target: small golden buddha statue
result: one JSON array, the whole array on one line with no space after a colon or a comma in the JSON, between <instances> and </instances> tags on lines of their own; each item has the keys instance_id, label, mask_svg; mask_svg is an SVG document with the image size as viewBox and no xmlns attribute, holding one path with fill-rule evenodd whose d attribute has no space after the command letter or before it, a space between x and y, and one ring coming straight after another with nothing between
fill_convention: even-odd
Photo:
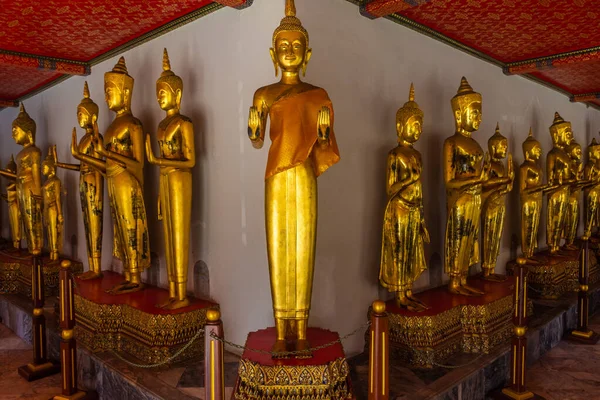
<instances>
[{"instance_id":1,"label":"small golden buddha statue","mask_svg":"<svg viewBox=\"0 0 600 400\"><path fill-rule=\"evenodd\" d=\"M125 61L122 56L111 72L105 73L105 97L108 107L118 115L107 129L103 140L98 134L97 123L94 123L94 134L93 139L96 156L81 154L74 131L70 150L76 158L105 174L113 219L114 233L113 255L123 261L125 281L112 288L108 293L119 294L142 290L141 272L150 266L150 255L146 211L143 195L144 142L142 124L131 112L131 102L134 80L127 72Z\"/></svg>"},{"instance_id":2,"label":"small golden buddha statue","mask_svg":"<svg viewBox=\"0 0 600 400\"><path fill-rule=\"evenodd\" d=\"M20 250L22 235L21 218L16 188L16 183L12 182L8 184L6 189L7 193L2 196L7 202L8 206L9 222L10 224L11 236L13 243L13 247ZM11 158L6 167L6 171L13 174L16 174L17 168L13 155L11 153Z\"/></svg>"},{"instance_id":3,"label":"small golden buddha statue","mask_svg":"<svg viewBox=\"0 0 600 400\"><path fill-rule=\"evenodd\" d=\"M38 201L41 197L41 150L35 145L36 123L26 112L23 103L21 103L20 112L12 124L12 135L15 142L24 148L17 154L16 161L17 166L16 173L5 170L0 170L0 174L10 179L16 180L16 189L25 236L30 254L36 251L41 251L43 243L41 201Z\"/></svg>"},{"instance_id":4,"label":"small golden buddha statue","mask_svg":"<svg viewBox=\"0 0 600 400\"><path fill-rule=\"evenodd\" d=\"M317 177L339 160L339 154L333 130L333 106L325 90L301 81L300 71L305 71L311 56L308 33L297 17L293 0L286 0L285 16L274 33L270 53L277 74L281 68L282 76L280 81L257 90L249 114L248 133L253 146L259 149L263 146L267 121L270 116L270 137L272 142L268 156L265 180L265 212L267 236L267 247L273 306L277 337L273 352L286 352L286 331L296 337L294 349L303 353L297 357L310 357L308 341L306 335L311 299L314 270L317 218Z\"/></svg>"},{"instance_id":5,"label":"small golden buddha statue","mask_svg":"<svg viewBox=\"0 0 600 400\"><path fill-rule=\"evenodd\" d=\"M579 200L581 196L582 185L585 185L584 176L584 170L582 162L582 148L575 140L571 140L570 144L565 148L571 162L570 169L570 177L569 182L571 183L570 188L565 220L564 236L565 240L564 248L568 250L576 250L579 248L574 243L576 238L579 221Z\"/></svg>"},{"instance_id":6,"label":"small golden buddha statue","mask_svg":"<svg viewBox=\"0 0 600 400\"><path fill-rule=\"evenodd\" d=\"M548 199L547 206L547 222L546 227L547 231L546 238L548 248L551 254L557 253L559 249L562 233L565 226L565 221L569 196L569 184L571 160L565 150L567 142L572 135L571 125L570 122L564 121L558 113L555 113L554 121L550 128L550 132L553 140L553 147L546 157L548 185L556 188L547 192Z\"/></svg>"},{"instance_id":7,"label":"small golden buddha statue","mask_svg":"<svg viewBox=\"0 0 600 400\"><path fill-rule=\"evenodd\" d=\"M43 221L47 231L47 235L50 252L50 260L55 261L59 259L59 255L63 247L63 227L64 219L62 209L62 187L60 179L56 175L56 146L52 146L49 150L48 155L42 163L42 174L47 178L42 188L43 210Z\"/></svg>"},{"instance_id":8,"label":"small golden buddha statue","mask_svg":"<svg viewBox=\"0 0 600 400\"><path fill-rule=\"evenodd\" d=\"M103 229L103 207L104 179L101 172L83 161L78 164L72 164L57 162L57 167L69 170L79 171L79 191L85 230L89 270L77 277L84 280L102 277L101 268L102 239ZM102 138L99 132L93 133L97 122L99 109L95 102L91 99L87 82L84 82L83 98L77 108L77 119L81 128L86 130L77 147L79 154L100 158L95 151L93 139L95 135Z\"/></svg>"},{"instance_id":9,"label":"small golden buddha statue","mask_svg":"<svg viewBox=\"0 0 600 400\"><path fill-rule=\"evenodd\" d=\"M482 96L473 90L464 76L457 94L452 98L451 103L455 121L455 134L446 139L443 146L444 178L447 195L447 207L448 217L445 236L445 271L450 277L449 288L450 292L463 295L482 295L481 291L466 284L470 266L479 263L479 237L482 202L482 184L488 180L491 166L488 153L485 157L481 147L471 136L480 126L482 115Z\"/></svg>"},{"instance_id":10,"label":"small golden buddha statue","mask_svg":"<svg viewBox=\"0 0 600 400\"><path fill-rule=\"evenodd\" d=\"M590 182L590 186L584 189L584 193L586 201L585 226L584 235L591 237L593 227L600 227L600 145L594 138L588 148L588 161L585 168L585 179Z\"/></svg>"},{"instance_id":11,"label":"small golden buddha statue","mask_svg":"<svg viewBox=\"0 0 600 400\"><path fill-rule=\"evenodd\" d=\"M507 153L508 145L507 139L500 132L498 123L495 132L488 141L488 150L491 157L491 166L488 178L483 184L482 193L482 217L483 239L482 247L483 251L483 258L482 267L484 279L492 281L505 281L506 277L494 273L497 259L499 254L506 209L505 202L505 195L513 189L514 173L512 155ZM506 169L503 160L507 157L507 165Z\"/></svg>"},{"instance_id":12,"label":"small golden buddha statue","mask_svg":"<svg viewBox=\"0 0 600 400\"><path fill-rule=\"evenodd\" d=\"M396 126L398 146L388 153L386 186L388 197L384 217L381 260L379 278L381 285L396 294L396 301L399 307L418 312L429 308L424 304L412 296L412 287L415 281L427 267L424 252L424 243L429 243L429 235L424 222L421 176L422 168L421 153L412 147L422 134L423 113L414 100L414 88L411 83L409 101L396 113Z\"/></svg>"},{"instance_id":13,"label":"small golden buddha statue","mask_svg":"<svg viewBox=\"0 0 600 400\"><path fill-rule=\"evenodd\" d=\"M159 124L157 138L161 156L156 158L152 150L150 135L146 135L146 152L149 163L160 166L160 196L158 202L158 218L163 221L166 259L170 296L166 303L158 305L167 309L175 309L190 305L186 293L188 276L189 250L192 198L192 169L195 164L194 134L192 121L179 113L183 87L182 79L171 71L167 50L164 48L163 61L163 71L156 83L157 99L160 107L166 112L166 116Z\"/></svg>"},{"instance_id":14,"label":"small golden buddha statue","mask_svg":"<svg viewBox=\"0 0 600 400\"><path fill-rule=\"evenodd\" d=\"M521 166L519 171L521 210L521 239L522 253L529 263L537 263L538 261L534 259L534 253L538 246L538 238L539 224L541 217L543 197L543 193L550 190L554 190L559 185L551 186L542 183L543 170L539 160L542 154L541 144L533 136L531 128L527 138L522 145L525 160Z\"/></svg>"}]
</instances>

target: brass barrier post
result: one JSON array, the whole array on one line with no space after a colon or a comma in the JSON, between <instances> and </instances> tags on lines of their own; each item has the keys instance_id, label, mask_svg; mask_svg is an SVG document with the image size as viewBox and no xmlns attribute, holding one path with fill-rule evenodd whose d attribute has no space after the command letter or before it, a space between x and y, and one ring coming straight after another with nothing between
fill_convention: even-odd
<instances>
[{"instance_id":1,"label":"brass barrier post","mask_svg":"<svg viewBox=\"0 0 600 400\"><path fill-rule=\"evenodd\" d=\"M370 332L369 363L369 377L368 381L369 389L368 400L389 400L389 324L385 302L378 300L373 302L372 307Z\"/></svg>"},{"instance_id":2,"label":"brass barrier post","mask_svg":"<svg viewBox=\"0 0 600 400\"><path fill-rule=\"evenodd\" d=\"M223 343L219 340L214 338L213 335L220 339L224 339L223 325L220 319L220 310L211 309L207 311L207 322L205 327L205 400L225 400L224 373L224 358Z\"/></svg>"},{"instance_id":3,"label":"brass barrier post","mask_svg":"<svg viewBox=\"0 0 600 400\"><path fill-rule=\"evenodd\" d=\"M582 236L582 242L579 273L579 281L580 285L578 295L578 322L577 329L573 330L567 335L567 339L574 342L582 344L588 344L595 345L600 339L600 335L588 328L589 316L589 236Z\"/></svg>"},{"instance_id":4,"label":"brass barrier post","mask_svg":"<svg viewBox=\"0 0 600 400\"><path fill-rule=\"evenodd\" d=\"M54 374L60 372L60 366L47 360L47 353L44 308L44 287L42 263L40 250L34 250L32 253L32 268L31 289L33 305L32 331L33 343L33 362L18 368L19 374L28 381L31 381L46 377Z\"/></svg>"},{"instance_id":5,"label":"brass barrier post","mask_svg":"<svg viewBox=\"0 0 600 400\"><path fill-rule=\"evenodd\" d=\"M525 336L527 329L527 277L528 271L525 258L519 256L514 272L515 280L514 303L513 321L514 327L514 334L511 345L510 385L499 391L492 393L492 398L497 399L505 399L520 400L533 399L544 400L544 398L526 389L526 351L527 339Z\"/></svg>"},{"instance_id":6,"label":"brass barrier post","mask_svg":"<svg viewBox=\"0 0 600 400\"><path fill-rule=\"evenodd\" d=\"M74 310L74 291L71 262L65 259L61 264L61 268L59 273L60 289L60 326L62 330L61 335L62 339L60 345L62 373L62 394L53 397L52 400L70 400L89 399L96 396L91 396L84 392L78 390L77 383L77 360L76 343L73 330L75 325Z\"/></svg>"}]
</instances>

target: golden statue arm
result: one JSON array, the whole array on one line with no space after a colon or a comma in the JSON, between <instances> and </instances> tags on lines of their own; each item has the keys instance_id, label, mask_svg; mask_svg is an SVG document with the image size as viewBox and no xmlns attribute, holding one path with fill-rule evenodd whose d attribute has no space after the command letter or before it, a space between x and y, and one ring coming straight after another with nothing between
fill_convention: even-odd
<instances>
[{"instance_id":1,"label":"golden statue arm","mask_svg":"<svg viewBox=\"0 0 600 400\"><path fill-rule=\"evenodd\" d=\"M100 159L84 154L80 153L77 144L76 130L73 128L71 148L71 152L74 157L79 160L86 163L93 168L104 174L106 173L106 163L104 160Z\"/></svg>"},{"instance_id":2,"label":"golden statue arm","mask_svg":"<svg viewBox=\"0 0 600 400\"><path fill-rule=\"evenodd\" d=\"M0 169L0 175L12 180L16 180L17 176L16 174L6 170L2 169Z\"/></svg>"},{"instance_id":3,"label":"golden statue arm","mask_svg":"<svg viewBox=\"0 0 600 400\"><path fill-rule=\"evenodd\" d=\"M268 115L268 108L265 101L257 92L254 97L253 104L249 111L248 128L248 135L254 148L261 149L264 143L265 132Z\"/></svg>"},{"instance_id":4,"label":"golden statue arm","mask_svg":"<svg viewBox=\"0 0 600 400\"><path fill-rule=\"evenodd\" d=\"M57 160L56 165L57 167L70 170L79 171L80 171L80 164L74 164L58 162Z\"/></svg>"},{"instance_id":5,"label":"golden statue arm","mask_svg":"<svg viewBox=\"0 0 600 400\"><path fill-rule=\"evenodd\" d=\"M329 136L331 128L331 111L328 106L323 106L318 113L317 120L317 135L319 144L324 145L329 145Z\"/></svg>"},{"instance_id":6,"label":"golden statue arm","mask_svg":"<svg viewBox=\"0 0 600 400\"><path fill-rule=\"evenodd\" d=\"M57 209L58 221L62 224L64 220L62 208L62 198L61 200L62 192L62 185L61 183L58 179L56 182L57 189L56 187L55 193L56 205Z\"/></svg>"},{"instance_id":7,"label":"golden statue arm","mask_svg":"<svg viewBox=\"0 0 600 400\"><path fill-rule=\"evenodd\" d=\"M141 176L140 172L143 168L145 156L144 158L143 134L140 126L131 126L129 134L133 143L138 143L141 145L133 145L132 150L133 158L125 156L104 148L102 140L97 133L97 128L95 125L95 130L94 141L96 145L95 150L99 155L118 163L124 168L129 170L136 176Z\"/></svg>"},{"instance_id":8,"label":"golden statue arm","mask_svg":"<svg viewBox=\"0 0 600 400\"><path fill-rule=\"evenodd\" d=\"M487 153L484 161L483 167L479 176L464 178L460 179L455 176L454 170L451 166L454 150L453 145L446 142L443 148L444 159L443 157L444 165L444 177L446 189L451 190L461 190L486 181L487 180L490 167L489 156Z\"/></svg>"},{"instance_id":9,"label":"golden statue arm","mask_svg":"<svg viewBox=\"0 0 600 400\"><path fill-rule=\"evenodd\" d=\"M149 163L163 167L184 168L193 168L195 165L195 159L193 125L189 122L185 122L181 124L182 145L183 157L185 161L155 157L152 147L150 135L146 133L146 153Z\"/></svg>"}]
</instances>

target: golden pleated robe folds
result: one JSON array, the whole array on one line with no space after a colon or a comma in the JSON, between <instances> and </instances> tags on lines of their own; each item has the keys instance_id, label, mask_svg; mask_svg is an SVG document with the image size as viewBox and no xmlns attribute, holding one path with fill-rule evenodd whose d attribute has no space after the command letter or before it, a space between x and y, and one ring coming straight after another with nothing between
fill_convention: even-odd
<instances>
[{"instance_id":1,"label":"golden pleated robe folds","mask_svg":"<svg viewBox=\"0 0 600 400\"><path fill-rule=\"evenodd\" d=\"M527 258L531 258L538 247L538 237L539 225L541 217L543 197L543 193L540 191L535 193L521 196L521 224L526 228L521 239L522 251L523 255Z\"/></svg>"},{"instance_id":2,"label":"golden pleated robe folds","mask_svg":"<svg viewBox=\"0 0 600 400\"><path fill-rule=\"evenodd\" d=\"M269 113L271 122L270 132L271 144L267 164L265 186L265 211L269 267L274 314L276 319L307 319L310 310L315 256L317 212L317 185L316 178L339 160L339 153L333 130L333 108L326 91L320 88L313 87L299 93L284 93L272 103ZM324 106L329 107L331 114L331 128L328 147L317 144L317 121L318 111Z\"/></svg>"},{"instance_id":3,"label":"golden pleated robe folds","mask_svg":"<svg viewBox=\"0 0 600 400\"><path fill-rule=\"evenodd\" d=\"M42 250L43 242L42 209L41 188L34 183L32 167L34 164L41 165L41 152L36 146L29 146L22 150L17 156L17 174L16 187L23 226L23 232L27 242L28 251L31 253L35 250Z\"/></svg>"},{"instance_id":4,"label":"golden pleated robe folds","mask_svg":"<svg viewBox=\"0 0 600 400\"><path fill-rule=\"evenodd\" d=\"M585 226L585 233L589 235L593 227L597 227L600 226L600 184L598 184L585 191L586 203Z\"/></svg>"},{"instance_id":5,"label":"golden pleated robe folds","mask_svg":"<svg viewBox=\"0 0 600 400\"><path fill-rule=\"evenodd\" d=\"M567 210L565 220L565 226L563 235L566 240L566 244L573 244L576 238L579 220L579 198L581 193L581 189L577 189L575 190L571 190L569 196L567 206Z\"/></svg>"},{"instance_id":6,"label":"golden pleated robe folds","mask_svg":"<svg viewBox=\"0 0 600 400\"><path fill-rule=\"evenodd\" d=\"M390 198L386 206L384 220L382 247L379 278L381 285L392 292L403 292L411 290L414 282L426 268L426 264L422 231L422 214L420 204L413 204L401 198L399 193Z\"/></svg>"},{"instance_id":7,"label":"golden pleated robe folds","mask_svg":"<svg viewBox=\"0 0 600 400\"><path fill-rule=\"evenodd\" d=\"M111 160L106 161L106 179L114 228L114 236L113 255L123 261L123 265L126 272L141 272L150 266L150 258L149 241L145 206L141 184L132 173Z\"/></svg>"},{"instance_id":8,"label":"golden pleated robe folds","mask_svg":"<svg viewBox=\"0 0 600 400\"><path fill-rule=\"evenodd\" d=\"M83 218L86 238L87 252L90 265L93 265L92 258L100 259L102 251L103 219L103 211L104 179L100 172L92 168L84 162L81 162L80 171L79 189L80 195L80 202ZM86 134L79 144L79 151L90 156L95 156L90 134Z\"/></svg>"},{"instance_id":9,"label":"golden pleated robe folds","mask_svg":"<svg viewBox=\"0 0 600 400\"><path fill-rule=\"evenodd\" d=\"M483 257L482 268L494 269L499 254L501 239L502 235L506 209L504 195L492 195L493 197L488 198L484 207L483 226Z\"/></svg>"},{"instance_id":10,"label":"golden pleated robe folds","mask_svg":"<svg viewBox=\"0 0 600 400\"><path fill-rule=\"evenodd\" d=\"M62 224L59 223L58 218L59 217L57 199L57 192L60 197L61 183L55 176L46 181L42 187L43 205L43 222L47 230L48 246L51 252L56 253L61 253L63 244L63 233Z\"/></svg>"},{"instance_id":11,"label":"golden pleated robe folds","mask_svg":"<svg viewBox=\"0 0 600 400\"><path fill-rule=\"evenodd\" d=\"M469 267L479 262L479 242L480 220L482 202L481 197L481 185L476 185L462 192L453 204L448 204L448 219L446 228L445 271L449 276L457 277L467 274Z\"/></svg>"},{"instance_id":12,"label":"golden pleated robe folds","mask_svg":"<svg viewBox=\"0 0 600 400\"><path fill-rule=\"evenodd\" d=\"M558 247L561 239L565 221L567 204L569 199L569 189L568 185L564 185L548 195L547 208L547 226L546 241L549 248Z\"/></svg>"},{"instance_id":13,"label":"golden pleated robe folds","mask_svg":"<svg viewBox=\"0 0 600 400\"><path fill-rule=\"evenodd\" d=\"M7 199L9 215L9 219L11 232L11 236L15 247L18 247L22 238L22 233L21 220L20 213L16 188L16 184L9 184L7 187Z\"/></svg>"}]
</instances>

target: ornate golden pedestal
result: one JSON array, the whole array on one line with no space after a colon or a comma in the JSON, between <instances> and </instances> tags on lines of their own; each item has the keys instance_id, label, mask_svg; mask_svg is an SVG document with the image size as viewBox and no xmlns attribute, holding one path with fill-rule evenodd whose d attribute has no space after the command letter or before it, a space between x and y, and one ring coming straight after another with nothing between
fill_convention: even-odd
<instances>
[{"instance_id":1,"label":"ornate golden pedestal","mask_svg":"<svg viewBox=\"0 0 600 400\"><path fill-rule=\"evenodd\" d=\"M199 330L203 331L192 344L175 361L201 357L204 351L204 338L203 329L206 322L207 309L218 308L217 303L191 298L189 306L174 310L166 310L155 306L169 297L169 291L148 285L144 290L132 293L117 295L111 295L105 292L123 280L123 276L111 271L103 271L103 279L85 280L76 279L75 308L76 321L75 332L77 340L92 351L114 350L121 351L146 363L159 363L172 356L195 337Z\"/></svg>"},{"instance_id":2,"label":"ornate golden pedestal","mask_svg":"<svg viewBox=\"0 0 600 400\"><path fill-rule=\"evenodd\" d=\"M386 308L389 318L391 356L418 367L431 368L436 363L440 363L457 352L474 353L487 353L495 346L510 339L512 335L511 315L513 307L514 278L509 278L503 282L488 282L476 277L469 281L469 285L484 291L486 295L474 297L463 296L451 294L445 286L428 290L414 296L430 307L428 310L418 313L399 308L393 299L387 302ZM532 313L533 308L532 303L528 301L528 312Z\"/></svg>"},{"instance_id":3,"label":"ornate golden pedestal","mask_svg":"<svg viewBox=\"0 0 600 400\"><path fill-rule=\"evenodd\" d=\"M573 250L561 250L556 254L552 255L546 250L536 253L534 257L537 261L536 263L528 262L526 265L529 271L528 280L530 289L528 294L532 297L544 299L557 299L567 292L575 292L579 290L579 278L580 248ZM598 265L598 255L600 255L600 247L598 242L594 243L590 240L590 285L600 281L600 268ZM507 275L513 275L516 262L514 260L507 263L506 271ZM579 247L580 241L575 243Z\"/></svg>"},{"instance_id":4,"label":"ornate golden pedestal","mask_svg":"<svg viewBox=\"0 0 600 400\"><path fill-rule=\"evenodd\" d=\"M19 250L13 248L0 251L0 294L20 294L31 298L31 272L32 258L27 250ZM58 286L60 266L61 260L51 261L46 254L42 260L43 265L44 285L44 294L46 297L53 296L58 296L59 289ZM74 273L80 273L84 270L82 263L71 260ZM61 259L68 259L64 257Z\"/></svg>"},{"instance_id":5,"label":"ornate golden pedestal","mask_svg":"<svg viewBox=\"0 0 600 400\"><path fill-rule=\"evenodd\" d=\"M304 359L291 358L287 359L273 359L269 352L276 338L275 327L249 333L246 343L246 348L239 363L238 377L233 398L237 400L279 399L284 400L323 400L328 399L332 400L353 399L349 374L349 367L341 344L337 343L321 349L314 350L312 358ZM307 333L308 340L313 348L339 340L339 334L318 328L308 328ZM260 350L260 353L249 349Z\"/></svg>"}]
</instances>

